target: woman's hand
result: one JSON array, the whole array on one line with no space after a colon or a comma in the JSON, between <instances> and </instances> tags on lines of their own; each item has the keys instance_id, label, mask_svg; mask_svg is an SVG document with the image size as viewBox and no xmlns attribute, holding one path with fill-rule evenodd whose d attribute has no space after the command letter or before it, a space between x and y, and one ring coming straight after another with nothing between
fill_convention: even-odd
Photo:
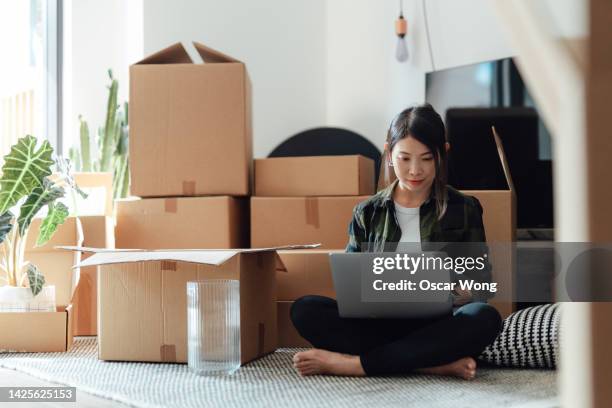
<instances>
[{"instance_id":1,"label":"woman's hand","mask_svg":"<svg viewBox=\"0 0 612 408\"><path fill-rule=\"evenodd\" d=\"M454 304L460 306L468 303L472 301L473 297L471 291L466 289L457 288L453 291L456 295L456 296L454 300Z\"/></svg>"}]
</instances>

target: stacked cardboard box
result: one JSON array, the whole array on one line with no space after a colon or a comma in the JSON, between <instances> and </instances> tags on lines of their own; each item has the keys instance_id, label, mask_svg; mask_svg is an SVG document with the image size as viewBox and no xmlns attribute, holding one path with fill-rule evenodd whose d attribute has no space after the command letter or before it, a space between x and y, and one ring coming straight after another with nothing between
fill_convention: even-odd
<instances>
[{"instance_id":1,"label":"stacked cardboard box","mask_svg":"<svg viewBox=\"0 0 612 408\"><path fill-rule=\"evenodd\" d=\"M109 360L185 362L187 357L186 282L190 280L220 278L240 280L241 304L241 362L245 362L277 349L277 332L275 260L274 250L234 249L249 248L248 196L250 192L250 168L252 164L250 114L250 84L244 63L195 42L195 49L206 63L194 64L181 44L175 44L130 67L130 151L131 193L138 197L116 201L116 252L102 251L85 260L84 266L98 265L99 325L99 358ZM122 251L125 247L153 251Z\"/></svg>"},{"instance_id":2,"label":"stacked cardboard box","mask_svg":"<svg viewBox=\"0 0 612 408\"><path fill-rule=\"evenodd\" d=\"M283 265L277 272L277 304L279 347L309 346L307 342L296 332L289 318L289 311L293 301L305 295L318 295L335 297L329 261L329 252L342 252L346 246L348 238L348 228L354 206L374 193L374 162L362 156L318 156L314 157L296 157L272 158L255 160L255 196L251 198L251 243L253 247L265 247L310 242L317 242L322 244L320 249L310 250L278 251Z\"/></svg>"},{"instance_id":3,"label":"stacked cardboard box","mask_svg":"<svg viewBox=\"0 0 612 408\"><path fill-rule=\"evenodd\" d=\"M182 44L177 43L146 58L130 67L130 150L131 194L142 199L117 200L116 205L116 244L118 248L158 249L163 248L248 248L248 198L240 198L249 194L249 169L251 165L250 84L245 65L235 59L194 41L194 48L206 63L194 64Z\"/></svg>"}]
</instances>

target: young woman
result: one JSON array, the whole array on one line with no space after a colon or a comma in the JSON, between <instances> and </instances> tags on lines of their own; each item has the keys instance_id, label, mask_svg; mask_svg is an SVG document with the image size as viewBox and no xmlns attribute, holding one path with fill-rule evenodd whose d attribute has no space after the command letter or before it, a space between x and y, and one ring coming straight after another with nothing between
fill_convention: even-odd
<instances>
[{"instance_id":1,"label":"young woman","mask_svg":"<svg viewBox=\"0 0 612 408\"><path fill-rule=\"evenodd\" d=\"M476 358L497 336L501 327L501 318L496 309L486 303L487 294L458 290L453 294L455 307L450 315L428 319L352 319L339 317L336 300L320 296L305 296L295 301L291 309L291 319L298 332L313 345L314 349L298 353L293 358L294 365L301 375L325 374L353 376L402 374L413 372L455 376L471 380L476 374ZM389 186L355 207L350 225L347 252L376 251L389 251L389 245L404 242L478 242L486 249L481 205L476 198L464 195L446 184L447 149L444 124L430 104L408 108L397 115L391 123L385 145L385 158L394 171L396 179ZM490 282L490 266L477 276L462 276Z\"/></svg>"}]
</instances>

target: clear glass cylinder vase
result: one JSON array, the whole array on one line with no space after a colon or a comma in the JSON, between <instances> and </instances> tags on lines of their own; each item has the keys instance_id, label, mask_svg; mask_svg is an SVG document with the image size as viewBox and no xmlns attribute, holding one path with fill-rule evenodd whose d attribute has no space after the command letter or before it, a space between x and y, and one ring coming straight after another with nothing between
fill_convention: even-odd
<instances>
[{"instance_id":1,"label":"clear glass cylinder vase","mask_svg":"<svg viewBox=\"0 0 612 408\"><path fill-rule=\"evenodd\" d=\"M234 373L240 366L240 292L238 280L220 279L193 281L187 283L188 333L188 365L191 370L200 375L224 375Z\"/></svg>"}]
</instances>

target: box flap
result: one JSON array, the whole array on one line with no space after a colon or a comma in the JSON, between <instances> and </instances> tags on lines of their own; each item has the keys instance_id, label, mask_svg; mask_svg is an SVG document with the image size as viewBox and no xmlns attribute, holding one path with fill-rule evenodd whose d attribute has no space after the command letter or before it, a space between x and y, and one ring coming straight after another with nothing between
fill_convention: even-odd
<instances>
[{"instance_id":1,"label":"box flap","mask_svg":"<svg viewBox=\"0 0 612 408\"><path fill-rule=\"evenodd\" d=\"M509 167L501 139L498 134L494 126L491 127L497 148L501 163L504 173L508 186L511 191L515 191Z\"/></svg>"},{"instance_id":2,"label":"box flap","mask_svg":"<svg viewBox=\"0 0 612 408\"><path fill-rule=\"evenodd\" d=\"M189 55L183 46L180 42L178 42L149 56L134 64L134 65L157 64L186 63L191 63L193 62Z\"/></svg>"},{"instance_id":3,"label":"box flap","mask_svg":"<svg viewBox=\"0 0 612 408\"><path fill-rule=\"evenodd\" d=\"M202 58L205 63L224 63L231 62L242 63L239 61L218 51L217 51L202 44L194 41L193 44L196 50Z\"/></svg>"},{"instance_id":4,"label":"box flap","mask_svg":"<svg viewBox=\"0 0 612 408\"><path fill-rule=\"evenodd\" d=\"M207 264L219 266L234 256L239 253L251 253L269 251L313 248L317 248L321 244L309 244L307 245L293 245L264 248L232 249L225 250L207 249L156 250L122 249L94 248L68 246L58 247L59 249L75 251L92 252L92 256L76 264L74 268L97 265L159 260L168 260Z\"/></svg>"}]
</instances>

